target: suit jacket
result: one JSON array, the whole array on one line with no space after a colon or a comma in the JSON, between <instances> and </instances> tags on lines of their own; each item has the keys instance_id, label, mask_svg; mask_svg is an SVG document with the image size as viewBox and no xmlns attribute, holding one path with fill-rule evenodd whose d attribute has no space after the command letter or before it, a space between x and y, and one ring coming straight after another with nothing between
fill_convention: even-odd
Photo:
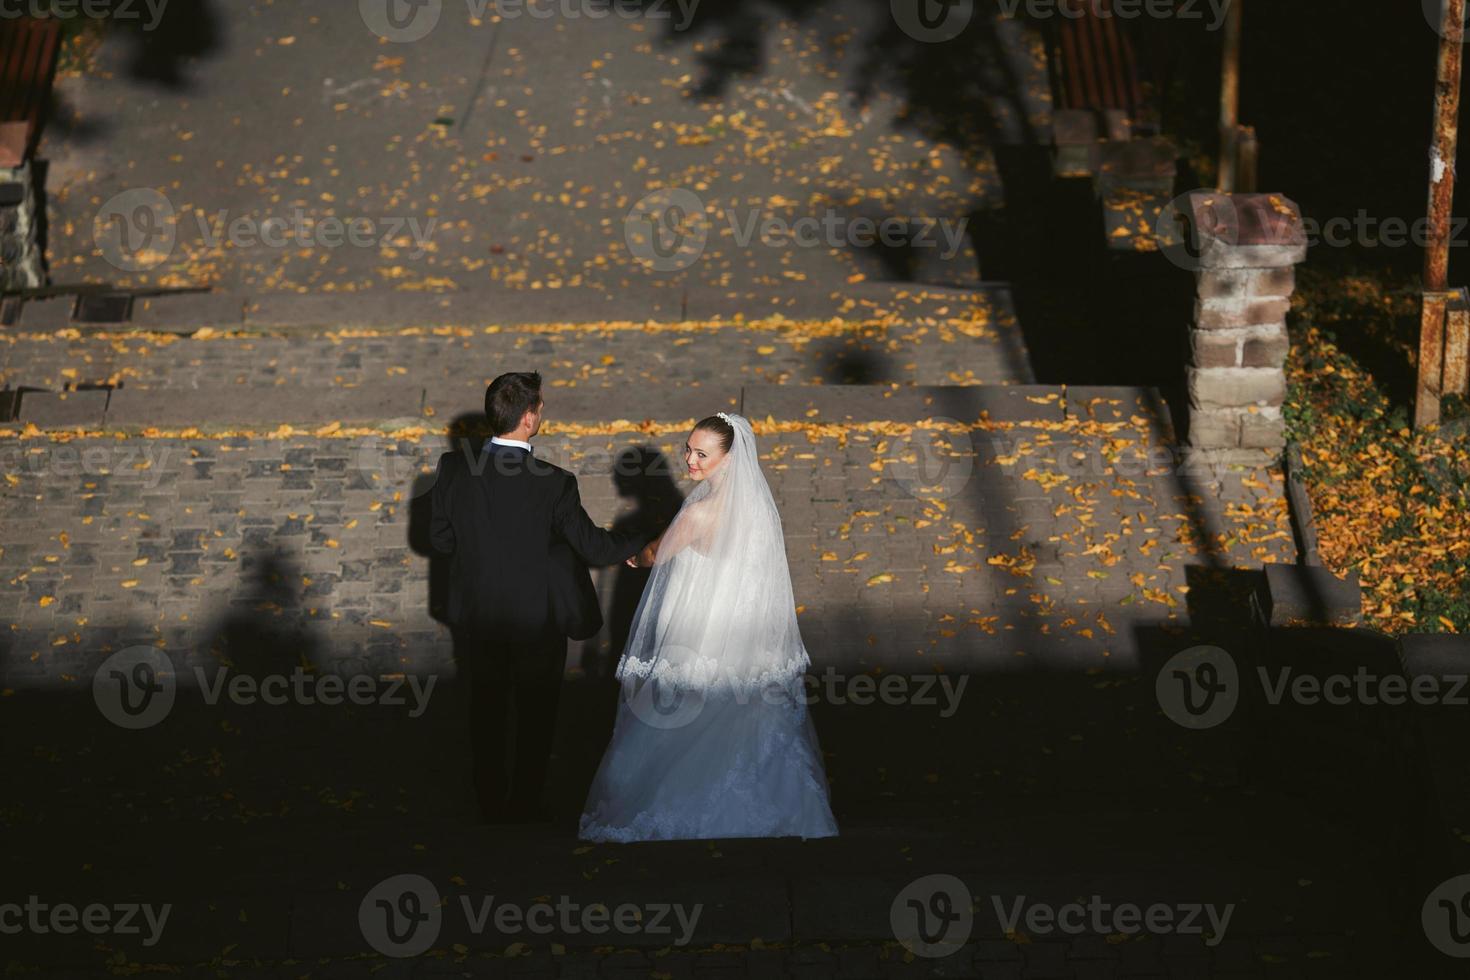
<instances>
[{"instance_id":1,"label":"suit jacket","mask_svg":"<svg viewBox=\"0 0 1470 980\"><path fill-rule=\"evenodd\" d=\"M544 635L548 626L573 639L587 639L602 627L602 615L588 567L617 564L641 550L652 537L644 527L615 532L599 527L583 510L575 476L520 449L487 443L481 455L471 460L466 452L454 451L441 455L431 495L430 539L433 551L451 558L446 617L456 627L485 630L516 640L533 640Z\"/></svg>"}]
</instances>

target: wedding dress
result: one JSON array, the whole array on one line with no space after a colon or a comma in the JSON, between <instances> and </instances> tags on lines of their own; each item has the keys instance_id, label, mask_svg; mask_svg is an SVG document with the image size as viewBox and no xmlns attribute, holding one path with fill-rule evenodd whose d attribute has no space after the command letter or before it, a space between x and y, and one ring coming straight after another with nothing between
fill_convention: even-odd
<instances>
[{"instance_id":1,"label":"wedding dress","mask_svg":"<svg viewBox=\"0 0 1470 980\"><path fill-rule=\"evenodd\" d=\"M810 661L799 634L779 515L759 464L752 429L744 417L727 415L736 433L729 453L709 477L696 486L664 535L615 675L623 685L613 735L591 787L578 834L582 840L617 842L740 837L836 836L820 748L809 712L803 678Z\"/></svg>"}]
</instances>

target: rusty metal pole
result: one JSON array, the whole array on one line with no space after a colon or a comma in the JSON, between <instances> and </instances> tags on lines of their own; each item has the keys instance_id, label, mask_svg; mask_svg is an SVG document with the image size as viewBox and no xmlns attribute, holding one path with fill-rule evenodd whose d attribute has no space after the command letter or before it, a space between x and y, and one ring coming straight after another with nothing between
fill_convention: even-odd
<instances>
[{"instance_id":1,"label":"rusty metal pole","mask_svg":"<svg viewBox=\"0 0 1470 980\"><path fill-rule=\"evenodd\" d=\"M1435 99L1434 132L1430 155L1429 213L1428 243L1425 260L1415 417L1415 428L1439 422L1443 384L1444 334L1449 297L1447 286L1459 110L1466 0L1443 0Z\"/></svg>"},{"instance_id":2,"label":"rusty metal pole","mask_svg":"<svg viewBox=\"0 0 1470 980\"><path fill-rule=\"evenodd\" d=\"M1220 116L1219 128L1220 150L1217 190L1223 193L1235 192L1237 157L1241 33L1241 0L1227 0L1228 7L1223 50Z\"/></svg>"}]
</instances>

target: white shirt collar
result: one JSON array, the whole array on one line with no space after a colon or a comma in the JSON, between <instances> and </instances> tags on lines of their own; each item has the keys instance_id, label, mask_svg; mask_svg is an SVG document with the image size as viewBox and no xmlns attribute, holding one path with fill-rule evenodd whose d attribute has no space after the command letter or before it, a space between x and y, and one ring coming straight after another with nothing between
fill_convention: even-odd
<instances>
[{"instance_id":1,"label":"white shirt collar","mask_svg":"<svg viewBox=\"0 0 1470 980\"><path fill-rule=\"evenodd\" d=\"M520 448L525 450L531 452L532 448L529 442L500 438L502 437L492 437L491 442L494 445L510 446Z\"/></svg>"}]
</instances>

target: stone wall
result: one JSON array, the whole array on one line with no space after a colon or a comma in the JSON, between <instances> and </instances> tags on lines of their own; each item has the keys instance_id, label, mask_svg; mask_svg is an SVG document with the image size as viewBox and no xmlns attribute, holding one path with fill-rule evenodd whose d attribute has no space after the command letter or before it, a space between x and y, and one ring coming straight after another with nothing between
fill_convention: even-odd
<instances>
[{"instance_id":1,"label":"stone wall","mask_svg":"<svg viewBox=\"0 0 1470 980\"><path fill-rule=\"evenodd\" d=\"M29 162L17 168L0 168L0 289L7 291L40 287L46 283L42 250L38 241L39 205Z\"/></svg>"}]
</instances>

